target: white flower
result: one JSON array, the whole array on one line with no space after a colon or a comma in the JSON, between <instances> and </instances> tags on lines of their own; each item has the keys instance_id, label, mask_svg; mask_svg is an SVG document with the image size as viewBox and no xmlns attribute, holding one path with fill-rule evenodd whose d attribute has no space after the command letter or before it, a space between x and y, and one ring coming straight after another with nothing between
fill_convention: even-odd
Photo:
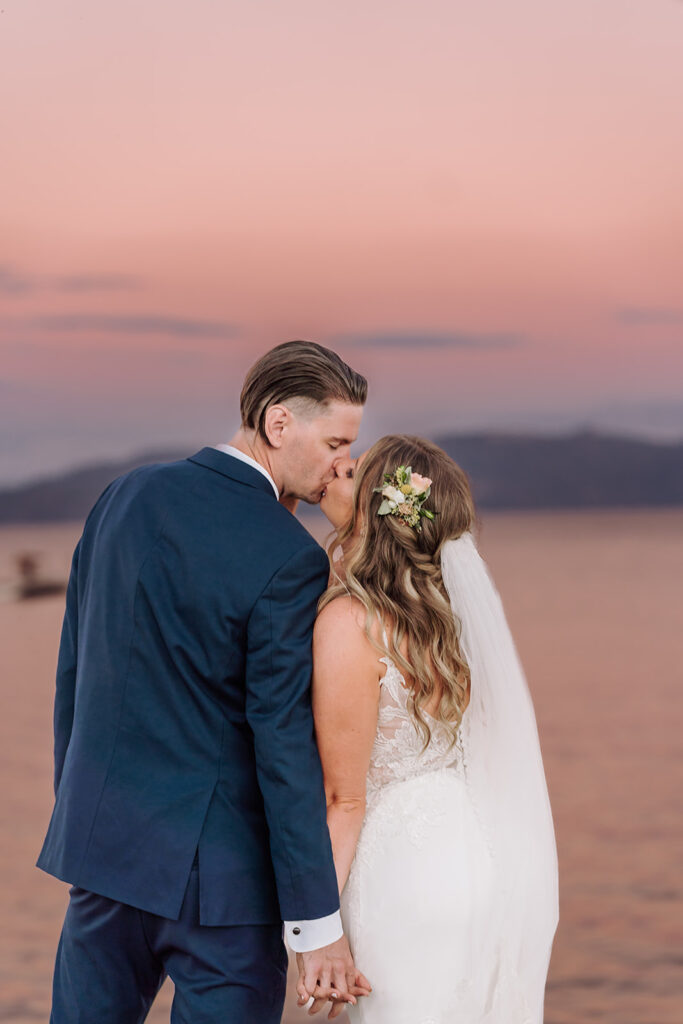
<instances>
[{"instance_id":1,"label":"white flower","mask_svg":"<svg viewBox=\"0 0 683 1024\"><path fill-rule=\"evenodd\" d=\"M391 485L386 485L382 491L382 496L386 498L395 505L397 505L405 500L404 496L399 489Z\"/></svg>"}]
</instances>

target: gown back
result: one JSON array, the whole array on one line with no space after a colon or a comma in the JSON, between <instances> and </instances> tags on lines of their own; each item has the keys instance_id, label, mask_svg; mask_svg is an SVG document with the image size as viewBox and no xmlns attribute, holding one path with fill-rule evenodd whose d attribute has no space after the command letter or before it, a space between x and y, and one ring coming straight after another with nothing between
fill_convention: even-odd
<instances>
[{"instance_id":1,"label":"gown back","mask_svg":"<svg viewBox=\"0 0 683 1024\"><path fill-rule=\"evenodd\" d=\"M347 1009L352 1024L539 1024L531 1007L538 1006L538 993L527 993L511 968L519 936L505 934L504 926L493 945L497 952L492 958L490 927L496 919L497 860L478 815L468 783L466 759L460 741L453 747L444 725L425 714L433 736L426 750L408 709L409 696L404 677L389 657L384 658L388 670L382 679L377 730L368 771L366 813L350 873L341 900L344 925L356 963L373 984L373 993ZM477 954L486 948L486 958Z\"/></svg>"}]
</instances>

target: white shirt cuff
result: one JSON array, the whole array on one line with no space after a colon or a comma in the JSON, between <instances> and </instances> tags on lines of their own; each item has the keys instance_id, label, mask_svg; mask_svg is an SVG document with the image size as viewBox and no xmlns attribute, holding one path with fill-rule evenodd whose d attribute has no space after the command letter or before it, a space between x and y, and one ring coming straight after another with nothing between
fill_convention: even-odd
<instances>
[{"instance_id":1,"label":"white shirt cuff","mask_svg":"<svg viewBox=\"0 0 683 1024\"><path fill-rule=\"evenodd\" d=\"M284 922L285 935L288 943L293 952L306 952L326 946L341 938L343 934L340 910L332 914L325 917L311 920Z\"/></svg>"}]
</instances>

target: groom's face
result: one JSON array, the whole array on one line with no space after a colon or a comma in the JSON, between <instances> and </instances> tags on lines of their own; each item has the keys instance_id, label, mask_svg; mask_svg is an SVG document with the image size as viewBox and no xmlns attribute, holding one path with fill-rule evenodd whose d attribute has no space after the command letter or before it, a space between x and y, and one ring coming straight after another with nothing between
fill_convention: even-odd
<instances>
[{"instance_id":1,"label":"groom's face","mask_svg":"<svg viewBox=\"0 0 683 1024\"><path fill-rule=\"evenodd\" d=\"M293 416L279 453L279 460L283 483L283 491L311 504L318 504L325 488L336 476L335 467L338 461L349 456L350 448L357 438L363 411L363 407L333 400L319 416Z\"/></svg>"}]
</instances>

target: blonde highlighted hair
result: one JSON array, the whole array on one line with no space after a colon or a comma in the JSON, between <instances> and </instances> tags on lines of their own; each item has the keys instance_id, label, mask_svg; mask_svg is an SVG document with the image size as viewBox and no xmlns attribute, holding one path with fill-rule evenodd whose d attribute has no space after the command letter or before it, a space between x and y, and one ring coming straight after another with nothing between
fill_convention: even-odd
<instances>
[{"instance_id":1,"label":"blonde highlighted hair","mask_svg":"<svg viewBox=\"0 0 683 1024\"><path fill-rule=\"evenodd\" d=\"M350 595L360 601L366 612L365 632L375 647L388 655L412 682L409 708L426 747L432 735L423 711L437 692L442 692L435 717L448 729L455 743L469 695L470 672L459 645L460 624L454 618L441 573L441 550L444 543L468 531L475 523L475 511L467 476L441 448L423 438L393 434L377 441L366 455L355 477L352 518L329 545L330 561L334 548L354 537L354 543L344 565L344 579L338 578L321 598L320 609L340 595ZM398 466L411 466L413 471L432 480L431 493L424 506L436 513L434 520L422 519L420 532L391 515L377 515L383 497L373 490L383 484L385 474L392 474ZM387 628L387 645L381 645L375 640L377 615Z\"/></svg>"}]
</instances>

